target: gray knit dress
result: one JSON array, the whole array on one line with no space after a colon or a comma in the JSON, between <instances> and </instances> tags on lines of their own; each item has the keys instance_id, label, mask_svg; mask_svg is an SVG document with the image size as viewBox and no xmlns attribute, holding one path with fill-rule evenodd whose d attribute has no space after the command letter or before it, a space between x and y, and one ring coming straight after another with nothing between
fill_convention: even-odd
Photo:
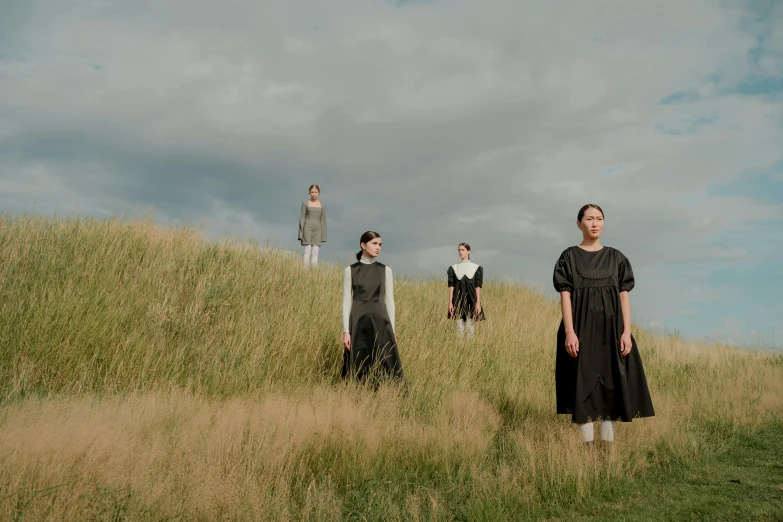
<instances>
[{"instance_id":1,"label":"gray knit dress","mask_svg":"<svg viewBox=\"0 0 783 522\"><path fill-rule=\"evenodd\" d=\"M303 246L309 245L316 246L320 246L322 242L326 242L327 238L326 213L324 204L322 202L320 207L309 206L308 201L304 201L301 208L299 224L299 238Z\"/></svg>"}]
</instances>

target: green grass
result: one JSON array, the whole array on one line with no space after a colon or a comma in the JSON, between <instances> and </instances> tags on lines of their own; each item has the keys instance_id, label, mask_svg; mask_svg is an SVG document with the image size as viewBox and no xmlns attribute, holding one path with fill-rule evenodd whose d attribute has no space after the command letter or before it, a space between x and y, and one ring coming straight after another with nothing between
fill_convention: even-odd
<instances>
[{"instance_id":1,"label":"green grass","mask_svg":"<svg viewBox=\"0 0 783 522\"><path fill-rule=\"evenodd\" d=\"M61 219L4 216L0 221L0 469L0 519L17 520L466 520L781 520L781 419L783 415L783 356L692 343L635 329L657 416L619 425L613 455L585 451L569 419L554 414L554 339L561 312L557 303L523 287L490 281L481 296L491 314L472 342L458 342L445 314L447 289L443 280L401 280L395 285L397 337L408 383L403 390L383 385L377 391L339 381L341 267L325 266L305 271L290 253L238 242L210 243L192 229L159 227L148 221Z\"/></svg>"},{"instance_id":2,"label":"green grass","mask_svg":"<svg viewBox=\"0 0 783 522\"><path fill-rule=\"evenodd\" d=\"M753 434L738 434L730 439L716 438L715 443L719 445L715 453L688 463L678 463L651 469L631 479L602 478L588 496L570 502L564 497L554 497L539 505L527 504L512 496L497 495L493 498L471 498L470 492L455 487L461 480L444 476L453 488L444 497L452 519L468 521L529 520L639 521L699 522L704 521L783 521L783 424L775 424ZM369 492L383 486L396 488L399 497L406 498L398 489L414 486L430 493L439 491L438 481L444 477L435 473L428 477L396 477L384 483L363 483L346 489L343 493L346 517L355 512L355 520L385 519L384 507L372 503ZM609 458L596 448L596 459Z\"/></svg>"},{"instance_id":3,"label":"green grass","mask_svg":"<svg viewBox=\"0 0 783 522\"><path fill-rule=\"evenodd\" d=\"M621 481L612 488L607 488L591 502L586 502L577 510L563 513L564 518L591 520L698 521L783 521L783 424L775 424L752 434L737 435L710 454L695 461L662 468L654 468L628 481Z\"/></svg>"},{"instance_id":4,"label":"green grass","mask_svg":"<svg viewBox=\"0 0 783 522\"><path fill-rule=\"evenodd\" d=\"M337 489L337 502L342 520L364 520L413 519L398 507L407 505L423 519L461 520L471 522L513 520L654 521L783 521L783 424L776 424L752 435L739 435L722 444L716 453L692 462L651 469L631 479L601 479L589 496L570 501L566 498L552 498L541 504L527 503L511 495L488 492L476 495L470 483L470 474L458 468L430 467L418 465L412 470L400 465L399 473L379 475L372 479L348 481ZM126 486L96 483L85 493L91 519L110 520L156 520L155 507L146 505ZM11 494L4 500L16 503L14 518L20 520L31 503L71 484L63 484L32 493ZM324 473L320 478L322 484L331 484L333 479ZM437 510L431 508L431 499L439 499ZM418 500L414 507L410 501L411 497ZM323 453L313 459L328 458ZM597 453L596 458L610 458Z\"/></svg>"}]
</instances>

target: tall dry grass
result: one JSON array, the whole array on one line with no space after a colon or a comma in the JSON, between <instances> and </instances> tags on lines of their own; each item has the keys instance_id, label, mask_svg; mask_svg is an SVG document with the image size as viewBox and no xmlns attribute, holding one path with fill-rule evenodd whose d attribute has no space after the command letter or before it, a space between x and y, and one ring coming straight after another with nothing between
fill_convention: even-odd
<instances>
[{"instance_id":1,"label":"tall dry grass","mask_svg":"<svg viewBox=\"0 0 783 522\"><path fill-rule=\"evenodd\" d=\"M166 228L147 221L56 219L5 216L0 224L0 290L2 294L0 328L0 519L119 519L410 520L490 520L505 516L544 515L650 466L670 466L715 451L737 431L748 432L778 419L783 411L783 360L780 356L692 344L636 332L658 416L619 426L615 453L607 459L583 450L569 420L554 416L554 335L559 319L558 305L523 287L491 283L482 292L490 320L479 324L475 341L458 343L445 315L446 288L442 281L400 281L396 284L398 340L408 382L404 389L383 387L377 391L339 382L341 268L324 266L304 271L290 254L236 242L212 245L195 230Z\"/></svg>"}]
</instances>

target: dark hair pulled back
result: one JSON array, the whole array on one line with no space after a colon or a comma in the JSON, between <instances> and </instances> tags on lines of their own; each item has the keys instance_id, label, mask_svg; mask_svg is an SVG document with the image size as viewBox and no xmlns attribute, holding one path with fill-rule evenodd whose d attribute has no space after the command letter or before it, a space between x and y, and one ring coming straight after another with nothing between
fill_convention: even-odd
<instances>
[{"instance_id":1,"label":"dark hair pulled back","mask_svg":"<svg viewBox=\"0 0 783 522\"><path fill-rule=\"evenodd\" d=\"M360 243L368 243L374 239L382 237L377 232L371 231L367 231L360 237ZM363 250L362 248L356 255L357 262L361 259Z\"/></svg>"},{"instance_id":2,"label":"dark hair pulled back","mask_svg":"<svg viewBox=\"0 0 783 522\"><path fill-rule=\"evenodd\" d=\"M471 250L471 248L469 244L464 242L458 245L458 249L460 247L464 247L466 250L470 252ZM470 259L470 253L468 256L468 259Z\"/></svg>"},{"instance_id":3,"label":"dark hair pulled back","mask_svg":"<svg viewBox=\"0 0 783 522\"><path fill-rule=\"evenodd\" d=\"M578 215L578 222L581 222L587 209L590 208L594 208L600 211L602 215L602 217L604 217L604 213L600 206L593 204L590 203L585 205L579 210Z\"/></svg>"}]
</instances>

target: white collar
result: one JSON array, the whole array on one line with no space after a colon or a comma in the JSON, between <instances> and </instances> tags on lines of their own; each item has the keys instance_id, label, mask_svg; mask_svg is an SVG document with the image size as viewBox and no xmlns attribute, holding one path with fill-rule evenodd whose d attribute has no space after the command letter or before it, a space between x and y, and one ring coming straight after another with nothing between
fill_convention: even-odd
<instances>
[{"instance_id":1,"label":"white collar","mask_svg":"<svg viewBox=\"0 0 783 522\"><path fill-rule=\"evenodd\" d=\"M469 260L465 260L452 266L452 270L453 269L458 279L462 279L464 277L473 278L475 274L479 267L479 265Z\"/></svg>"},{"instance_id":2,"label":"white collar","mask_svg":"<svg viewBox=\"0 0 783 522\"><path fill-rule=\"evenodd\" d=\"M362 257L358 261L364 264L372 264L376 262L374 258L368 258L364 256L360 256Z\"/></svg>"}]
</instances>

